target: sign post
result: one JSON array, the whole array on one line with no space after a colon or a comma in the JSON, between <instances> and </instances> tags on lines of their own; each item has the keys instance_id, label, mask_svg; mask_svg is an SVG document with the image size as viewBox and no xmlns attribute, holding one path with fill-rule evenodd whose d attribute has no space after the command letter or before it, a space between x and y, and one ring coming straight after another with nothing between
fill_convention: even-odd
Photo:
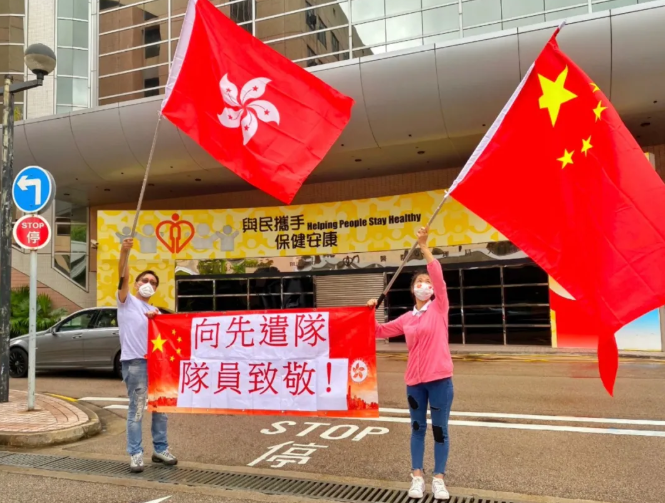
<instances>
[{"instance_id":1,"label":"sign post","mask_svg":"<svg viewBox=\"0 0 665 503\"><path fill-rule=\"evenodd\" d=\"M51 229L47 220L41 216L36 214L46 209L53 199L55 192L55 184L49 172L39 167L33 166L24 169L16 176L12 188L13 199L18 209L26 214L15 223L13 233L15 241L24 249L30 251L29 302L28 393L28 410L34 410L35 398L36 333L37 303L37 290L38 250L46 246L51 241Z\"/></svg>"}]
</instances>

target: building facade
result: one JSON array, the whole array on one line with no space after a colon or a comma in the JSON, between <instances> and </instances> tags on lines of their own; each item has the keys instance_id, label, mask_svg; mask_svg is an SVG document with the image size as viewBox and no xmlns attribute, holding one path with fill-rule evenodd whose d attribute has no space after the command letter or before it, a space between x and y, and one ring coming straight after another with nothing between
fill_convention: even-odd
<instances>
[{"instance_id":1,"label":"building facade","mask_svg":"<svg viewBox=\"0 0 665 503\"><path fill-rule=\"evenodd\" d=\"M659 52L664 43L665 1L623 0L210 0L221 12L280 53L356 100L351 124L297 196L295 205L316 204L404 195L448 188L554 29L564 19L568 24L559 36L560 45L606 92L661 176L665 171L665 61ZM42 42L57 50L58 66L42 87L17 98L17 124L15 170L32 163L52 171L58 184L57 201L50 210L56 236L51 252L40 257L40 281L71 308L112 302L104 289L115 273L109 261L126 226L104 220L112 211L124 212L124 223L136 202L156 123L156 118L188 0L8 0L0 5L0 69L19 79L27 78L21 53L29 43ZM339 248L306 257L294 253L261 268L259 256L227 257L219 240L208 260L186 256L158 260L170 284L162 306L180 310L283 307L295 305L332 305L359 301L382 290L404 250L397 247L377 256ZM448 241L440 247L451 298L451 341L465 343L556 345L558 337L550 316L551 291L546 274L506 241ZM156 226L174 212L274 208L278 203L232 175L171 125L162 120L145 205L154 221L139 224L139 236L166 252ZM411 302L401 277L379 317L390 319L404 312ZM209 232L224 234L224 221L193 221L192 239L208 239L195 227L207 224ZM27 269L27 256L15 249L13 264L18 282ZM136 268L155 259L138 255Z\"/></svg>"}]
</instances>

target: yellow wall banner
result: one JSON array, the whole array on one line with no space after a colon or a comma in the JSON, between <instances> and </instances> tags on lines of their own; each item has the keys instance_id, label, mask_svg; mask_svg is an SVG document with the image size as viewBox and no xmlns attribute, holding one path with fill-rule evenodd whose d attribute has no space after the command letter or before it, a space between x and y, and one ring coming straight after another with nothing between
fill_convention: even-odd
<instances>
[{"instance_id":1,"label":"yellow wall banner","mask_svg":"<svg viewBox=\"0 0 665 503\"><path fill-rule=\"evenodd\" d=\"M408 249L412 246L416 230L427 222L444 195L444 190L359 200L291 206L237 209L167 211L145 211L141 213L130 264L131 278L143 270L151 268L160 276L161 284L154 299L154 304L173 309L175 298L175 260L204 259L227 259L302 256L383 251ZM114 305L118 278L117 261L121 241L129 235L135 211L98 211L98 256L97 289L98 305ZM430 232L430 245L439 247L498 241L503 239L496 230L454 200L448 199Z\"/></svg>"}]
</instances>

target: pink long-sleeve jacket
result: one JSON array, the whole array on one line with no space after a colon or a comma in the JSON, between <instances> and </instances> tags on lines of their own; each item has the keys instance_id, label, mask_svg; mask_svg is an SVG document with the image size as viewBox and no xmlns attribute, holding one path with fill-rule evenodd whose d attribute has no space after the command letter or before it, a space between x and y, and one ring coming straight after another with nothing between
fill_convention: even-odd
<instances>
[{"instance_id":1,"label":"pink long-sleeve jacket","mask_svg":"<svg viewBox=\"0 0 665 503\"><path fill-rule=\"evenodd\" d=\"M414 310L404 314L395 320L384 324L376 324L376 338L388 338L405 334L409 355L405 377L406 384L412 386L453 376L453 364L450 352L448 338L448 319L449 303L442 269L440 263L434 259L427 267L434 291L435 299L422 308L420 312Z\"/></svg>"}]
</instances>

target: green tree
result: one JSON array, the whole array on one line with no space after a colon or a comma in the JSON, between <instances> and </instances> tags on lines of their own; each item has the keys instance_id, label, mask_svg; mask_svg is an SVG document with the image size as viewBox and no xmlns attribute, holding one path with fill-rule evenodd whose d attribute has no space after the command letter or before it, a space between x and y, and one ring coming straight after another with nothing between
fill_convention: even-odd
<instances>
[{"instance_id":1,"label":"green tree","mask_svg":"<svg viewBox=\"0 0 665 503\"><path fill-rule=\"evenodd\" d=\"M27 334L29 329L29 288L26 286L11 290L10 337L16 337L22 335ZM64 317L68 312L64 309L54 309L52 301L48 295L40 293L37 297L37 308L36 331L42 331L48 329Z\"/></svg>"}]
</instances>

